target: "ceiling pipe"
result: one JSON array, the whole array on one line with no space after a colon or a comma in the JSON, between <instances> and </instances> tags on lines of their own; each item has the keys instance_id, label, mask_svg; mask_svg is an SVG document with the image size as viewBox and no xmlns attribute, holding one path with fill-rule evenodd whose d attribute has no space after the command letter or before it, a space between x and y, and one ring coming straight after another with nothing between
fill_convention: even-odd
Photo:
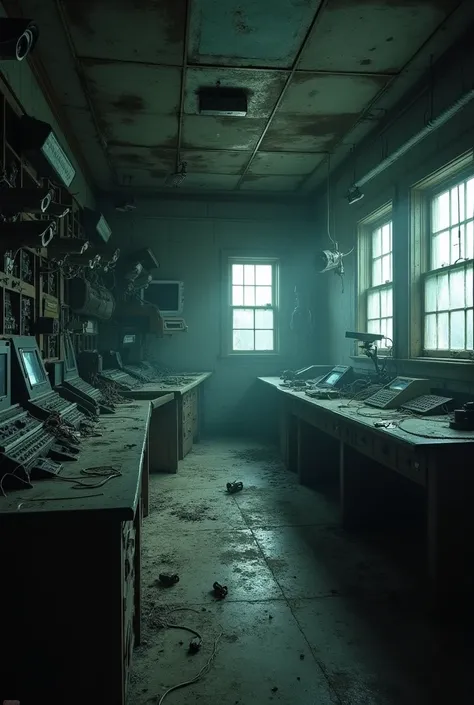
<instances>
[{"instance_id":1,"label":"ceiling pipe","mask_svg":"<svg viewBox=\"0 0 474 705\"><path fill-rule=\"evenodd\" d=\"M474 98L474 89L471 89L437 117L429 121L426 126L407 141L394 152L361 178L354 182L351 189L360 189L391 166L427 137L443 126L469 104Z\"/></svg>"}]
</instances>

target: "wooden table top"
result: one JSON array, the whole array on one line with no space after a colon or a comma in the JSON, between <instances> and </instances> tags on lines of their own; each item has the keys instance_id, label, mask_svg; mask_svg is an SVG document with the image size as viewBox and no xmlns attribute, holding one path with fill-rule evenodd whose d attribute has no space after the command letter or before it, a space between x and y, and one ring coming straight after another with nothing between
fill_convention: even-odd
<instances>
[{"instance_id":1,"label":"wooden table top","mask_svg":"<svg viewBox=\"0 0 474 705\"><path fill-rule=\"evenodd\" d=\"M376 433L391 437L413 446L426 446L451 444L458 445L474 445L474 431L460 431L449 428L449 417L445 415L424 417L412 415L407 412L394 410L381 410L365 405L363 401L357 401L345 398L326 400L315 399L306 395L304 391L296 391L282 386L282 380L277 377L258 377L260 381L275 388L282 393L306 404L326 411L370 429ZM387 427L375 427L375 423L394 423Z\"/></svg>"},{"instance_id":2,"label":"wooden table top","mask_svg":"<svg viewBox=\"0 0 474 705\"><path fill-rule=\"evenodd\" d=\"M144 384L137 389L122 391L119 393L124 397L136 399L151 399L161 394L171 393L177 396L182 396L194 388L201 384L211 376L213 372L206 372L202 373L185 373L193 379L186 384L175 386L157 381ZM169 377L180 377L180 373L175 373Z\"/></svg>"},{"instance_id":3,"label":"wooden table top","mask_svg":"<svg viewBox=\"0 0 474 705\"><path fill-rule=\"evenodd\" d=\"M80 474L80 470L109 465L122 473L97 489L82 487L73 490L74 483L58 479L34 481L31 489L7 491L7 497L0 497L0 517L2 522L15 518L16 523L20 517L49 513L101 513L110 518L121 521L133 518L141 491L141 473L152 406L149 401L136 401L119 405L114 414L100 416L94 432L102 435L85 438L80 443L80 453L77 461L64 462L59 478L75 478L91 485L101 482L102 477L88 477ZM167 401L171 401L175 398L170 395Z\"/></svg>"}]
</instances>

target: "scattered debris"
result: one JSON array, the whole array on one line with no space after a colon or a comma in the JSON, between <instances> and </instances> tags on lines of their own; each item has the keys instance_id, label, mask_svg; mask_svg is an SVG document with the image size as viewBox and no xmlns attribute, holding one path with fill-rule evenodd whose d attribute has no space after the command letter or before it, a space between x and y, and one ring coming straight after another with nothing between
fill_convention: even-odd
<instances>
[{"instance_id":1,"label":"scattered debris","mask_svg":"<svg viewBox=\"0 0 474 705\"><path fill-rule=\"evenodd\" d=\"M224 586L220 584L216 581L213 585L213 590L214 596L218 599L223 599L227 596L228 592L228 590L227 586Z\"/></svg>"},{"instance_id":2,"label":"scattered debris","mask_svg":"<svg viewBox=\"0 0 474 705\"><path fill-rule=\"evenodd\" d=\"M129 449L136 447L137 444L135 443L131 443L133 444L125 444L124 448Z\"/></svg>"},{"instance_id":3,"label":"scattered debris","mask_svg":"<svg viewBox=\"0 0 474 705\"><path fill-rule=\"evenodd\" d=\"M269 620L272 620L273 618L273 617L271 614L268 616Z\"/></svg>"},{"instance_id":4,"label":"scattered debris","mask_svg":"<svg viewBox=\"0 0 474 705\"><path fill-rule=\"evenodd\" d=\"M272 692L275 693L278 691L278 687L274 686L272 689Z\"/></svg>"},{"instance_id":5,"label":"scattered debris","mask_svg":"<svg viewBox=\"0 0 474 705\"><path fill-rule=\"evenodd\" d=\"M159 580L160 584L164 587L170 587L174 585L179 582L179 576L176 574L170 574L162 573L160 574L159 575Z\"/></svg>"},{"instance_id":6,"label":"scattered debris","mask_svg":"<svg viewBox=\"0 0 474 705\"><path fill-rule=\"evenodd\" d=\"M305 655L304 654L300 654L300 660L304 660L305 659Z\"/></svg>"},{"instance_id":7,"label":"scattered debris","mask_svg":"<svg viewBox=\"0 0 474 705\"><path fill-rule=\"evenodd\" d=\"M198 637L195 637L190 641L188 651L193 654L197 653L201 648L202 644L202 640Z\"/></svg>"},{"instance_id":8,"label":"scattered debris","mask_svg":"<svg viewBox=\"0 0 474 705\"><path fill-rule=\"evenodd\" d=\"M243 483L240 481L236 481L232 482L228 482L226 486L228 493L232 494L235 493L239 492L243 490Z\"/></svg>"}]
</instances>

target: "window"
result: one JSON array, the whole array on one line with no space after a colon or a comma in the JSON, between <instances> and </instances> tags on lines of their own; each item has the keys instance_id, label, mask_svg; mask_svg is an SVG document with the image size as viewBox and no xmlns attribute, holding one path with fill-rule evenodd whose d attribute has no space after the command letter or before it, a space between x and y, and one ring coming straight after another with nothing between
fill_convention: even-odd
<instances>
[{"instance_id":1,"label":"window","mask_svg":"<svg viewBox=\"0 0 474 705\"><path fill-rule=\"evenodd\" d=\"M386 339L378 342L378 347L382 351L392 347L393 329L393 273L391 208L387 207L364 222L360 230L359 269L359 328L368 332L382 334Z\"/></svg>"},{"instance_id":2,"label":"window","mask_svg":"<svg viewBox=\"0 0 474 705\"><path fill-rule=\"evenodd\" d=\"M474 178L471 177L432 193L429 202L430 211L429 218L427 264L424 280L424 320L423 349L425 354L441 356L452 353L467 357L469 352L473 350L473 266L474 244Z\"/></svg>"},{"instance_id":3,"label":"window","mask_svg":"<svg viewBox=\"0 0 474 705\"><path fill-rule=\"evenodd\" d=\"M276 352L276 317L277 261L260 259L231 259L229 263L230 267L231 337L230 350L234 353L249 353Z\"/></svg>"}]
</instances>

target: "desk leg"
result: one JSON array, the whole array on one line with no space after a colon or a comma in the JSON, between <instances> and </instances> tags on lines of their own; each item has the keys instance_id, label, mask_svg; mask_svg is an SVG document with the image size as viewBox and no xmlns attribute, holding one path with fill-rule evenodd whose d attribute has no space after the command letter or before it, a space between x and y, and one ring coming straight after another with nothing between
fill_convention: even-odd
<instances>
[{"instance_id":1,"label":"desk leg","mask_svg":"<svg viewBox=\"0 0 474 705\"><path fill-rule=\"evenodd\" d=\"M465 597L471 602L474 588L474 477L465 455L459 447L452 449L449 453L439 448L431 452L428 477L428 566L434 605L439 608L446 607L451 610L457 605L466 605Z\"/></svg>"},{"instance_id":2,"label":"desk leg","mask_svg":"<svg viewBox=\"0 0 474 705\"><path fill-rule=\"evenodd\" d=\"M149 458L150 472L161 472L176 473L178 469L178 420L177 401L175 400L153 410L151 417L149 435Z\"/></svg>"},{"instance_id":3,"label":"desk leg","mask_svg":"<svg viewBox=\"0 0 474 705\"><path fill-rule=\"evenodd\" d=\"M149 456L149 447L150 443L149 436L149 432L148 432L146 441L145 446L145 450L143 460L142 470L141 477L141 496L143 508L143 518L147 517L149 513Z\"/></svg>"},{"instance_id":4,"label":"desk leg","mask_svg":"<svg viewBox=\"0 0 474 705\"><path fill-rule=\"evenodd\" d=\"M142 610L141 589L141 539L142 517L142 510L141 503L139 503L134 520L135 526L135 537L134 568L134 614L133 618L134 640L134 645L139 647L141 640L141 614Z\"/></svg>"},{"instance_id":5,"label":"desk leg","mask_svg":"<svg viewBox=\"0 0 474 705\"><path fill-rule=\"evenodd\" d=\"M384 467L341 441L340 448L340 481L342 524L345 529L362 529L376 526L385 527L394 523L399 524L400 517L407 502L407 494L412 483L407 483L394 472Z\"/></svg>"},{"instance_id":6,"label":"desk leg","mask_svg":"<svg viewBox=\"0 0 474 705\"><path fill-rule=\"evenodd\" d=\"M339 442L301 419L298 419L297 462L297 471L300 484L316 487L320 487L327 484L337 475L339 464Z\"/></svg>"}]
</instances>

